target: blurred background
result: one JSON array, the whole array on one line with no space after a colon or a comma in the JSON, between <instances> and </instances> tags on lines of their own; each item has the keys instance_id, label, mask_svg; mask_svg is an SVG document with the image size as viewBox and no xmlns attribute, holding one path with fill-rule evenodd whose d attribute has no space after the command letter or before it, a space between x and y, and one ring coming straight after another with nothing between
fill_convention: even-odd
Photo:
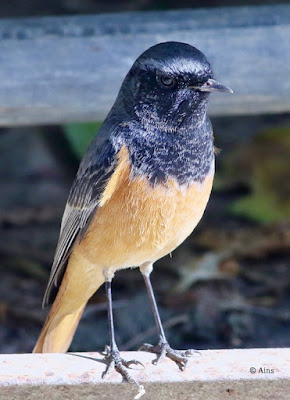
<instances>
[{"instance_id":1,"label":"blurred background","mask_svg":"<svg viewBox=\"0 0 290 400\"><path fill-rule=\"evenodd\" d=\"M157 262L152 277L162 319L171 345L178 348L290 347L290 292L290 249L290 171L289 167L290 147L290 114L263 115L230 117L212 117L217 148L223 149L217 157L217 170L213 192L203 219L192 235L173 254ZM46 286L57 240L62 212L81 157L92 137L99 128L101 121L83 123L72 123L59 126L0 127L0 353L22 353L31 351L46 315L41 306L42 297ZM13 0L9 2L0 1L0 18L49 16L207 7L272 4L276 1L178 0L123 0L53 0L48 2ZM117 273L113 283L113 293L117 341L121 350L134 350L144 342L156 342L154 322L141 275L137 269ZM72 351L101 351L108 342L105 296L103 288L94 295L86 309L71 347Z\"/></svg>"}]
</instances>

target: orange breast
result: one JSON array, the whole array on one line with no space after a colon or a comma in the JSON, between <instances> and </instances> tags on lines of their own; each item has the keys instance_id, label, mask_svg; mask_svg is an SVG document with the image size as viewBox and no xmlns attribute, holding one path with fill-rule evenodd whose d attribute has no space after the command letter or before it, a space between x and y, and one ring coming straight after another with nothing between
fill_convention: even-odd
<instances>
[{"instance_id":1,"label":"orange breast","mask_svg":"<svg viewBox=\"0 0 290 400\"><path fill-rule=\"evenodd\" d=\"M193 230L202 216L211 192L213 177L213 169L205 180L203 184L192 183L189 187L181 187L172 179L168 180L167 185L161 185L154 187L150 186L146 178L130 177L130 165L128 159L128 154L124 148L121 152L119 164L105 190L98 209L82 242L74 248L73 253L77 254L91 265L103 268L113 268L113 270L141 265L145 262L153 262L174 250Z\"/></svg>"}]
</instances>

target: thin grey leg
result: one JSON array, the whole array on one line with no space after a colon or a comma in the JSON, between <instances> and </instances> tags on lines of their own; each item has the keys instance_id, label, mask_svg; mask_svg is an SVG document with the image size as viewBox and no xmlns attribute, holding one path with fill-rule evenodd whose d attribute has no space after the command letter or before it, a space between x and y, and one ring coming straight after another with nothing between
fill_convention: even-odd
<instances>
[{"instance_id":1,"label":"thin grey leg","mask_svg":"<svg viewBox=\"0 0 290 400\"><path fill-rule=\"evenodd\" d=\"M151 305L155 321L158 334L158 336L163 338L165 341L166 339L164 331L159 313L155 297L150 278L150 275L144 275L143 273L143 276L147 290Z\"/></svg>"},{"instance_id":2,"label":"thin grey leg","mask_svg":"<svg viewBox=\"0 0 290 400\"><path fill-rule=\"evenodd\" d=\"M107 303L107 309L108 323L109 331L110 343L110 347L111 351L118 350L115 339L114 325L113 316L112 302L112 298L111 281L106 281L105 284Z\"/></svg>"},{"instance_id":3,"label":"thin grey leg","mask_svg":"<svg viewBox=\"0 0 290 400\"><path fill-rule=\"evenodd\" d=\"M104 354L106 359L108 360L108 366L103 374L103 378L115 368L127 381L138 386L139 392L135 398L140 398L145 392L144 387L137 382L131 375L127 369L133 364L135 365L139 364L143 366L141 362L134 360L127 361L120 357L120 353L115 340L115 336L113 316L112 301L112 297L111 282L113 277L111 274L108 278L108 275L104 273L105 279L105 284L107 303L108 324L109 330L110 342L110 346L106 346Z\"/></svg>"},{"instance_id":4,"label":"thin grey leg","mask_svg":"<svg viewBox=\"0 0 290 400\"><path fill-rule=\"evenodd\" d=\"M153 313L159 338L158 344L154 346L145 342L138 350L151 352L157 354L157 358L153 361L154 365L158 363L160 359L164 358L166 356L175 361L178 366L181 370L184 370L188 361L188 357L195 353L199 353L197 350L191 349L185 351L177 350L172 349L169 344L166 338L162 324L157 305L154 293L151 282L150 277L153 267L152 263L146 263L140 266L140 270L143 276L152 308Z\"/></svg>"}]
</instances>

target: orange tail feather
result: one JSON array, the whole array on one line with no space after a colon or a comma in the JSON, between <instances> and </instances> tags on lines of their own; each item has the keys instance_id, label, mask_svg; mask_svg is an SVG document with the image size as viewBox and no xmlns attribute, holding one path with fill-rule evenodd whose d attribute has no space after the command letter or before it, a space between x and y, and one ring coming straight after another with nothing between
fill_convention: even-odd
<instances>
[{"instance_id":1,"label":"orange tail feather","mask_svg":"<svg viewBox=\"0 0 290 400\"><path fill-rule=\"evenodd\" d=\"M87 302L96 290L101 286L104 281L103 275L101 270L93 271L93 278L90 274L89 268L77 257L71 256L59 290L42 329L41 333L33 350L34 353L46 353L67 352Z\"/></svg>"}]
</instances>

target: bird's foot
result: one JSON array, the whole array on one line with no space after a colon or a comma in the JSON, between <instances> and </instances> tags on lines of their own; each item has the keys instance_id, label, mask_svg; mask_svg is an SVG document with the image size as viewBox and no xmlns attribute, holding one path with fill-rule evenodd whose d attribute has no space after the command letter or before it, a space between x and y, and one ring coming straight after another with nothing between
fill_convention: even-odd
<instances>
[{"instance_id":1,"label":"bird's foot","mask_svg":"<svg viewBox=\"0 0 290 400\"><path fill-rule=\"evenodd\" d=\"M167 356L167 357L176 362L180 370L184 370L187 364L189 357L196 353L200 354L199 351L193 349L185 350L176 350L172 349L165 338L160 337L158 344L154 346L146 343L141 346L139 350L153 353L157 354L157 358L152 363L156 365L159 361Z\"/></svg>"},{"instance_id":2,"label":"bird's foot","mask_svg":"<svg viewBox=\"0 0 290 400\"><path fill-rule=\"evenodd\" d=\"M102 379L114 369L116 369L128 382L132 384L137 384L139 392L135 397L136 400L140 398L145 392L144 387L137 382L131 375L127 369L132 365L140 365L145 366L137 360L131 360L127 361L122 358L118 349L111 349L110 346L106 346L104 352L105 358L108 362L107 368L102 375Z\"/></svg>"}]
</instances>

